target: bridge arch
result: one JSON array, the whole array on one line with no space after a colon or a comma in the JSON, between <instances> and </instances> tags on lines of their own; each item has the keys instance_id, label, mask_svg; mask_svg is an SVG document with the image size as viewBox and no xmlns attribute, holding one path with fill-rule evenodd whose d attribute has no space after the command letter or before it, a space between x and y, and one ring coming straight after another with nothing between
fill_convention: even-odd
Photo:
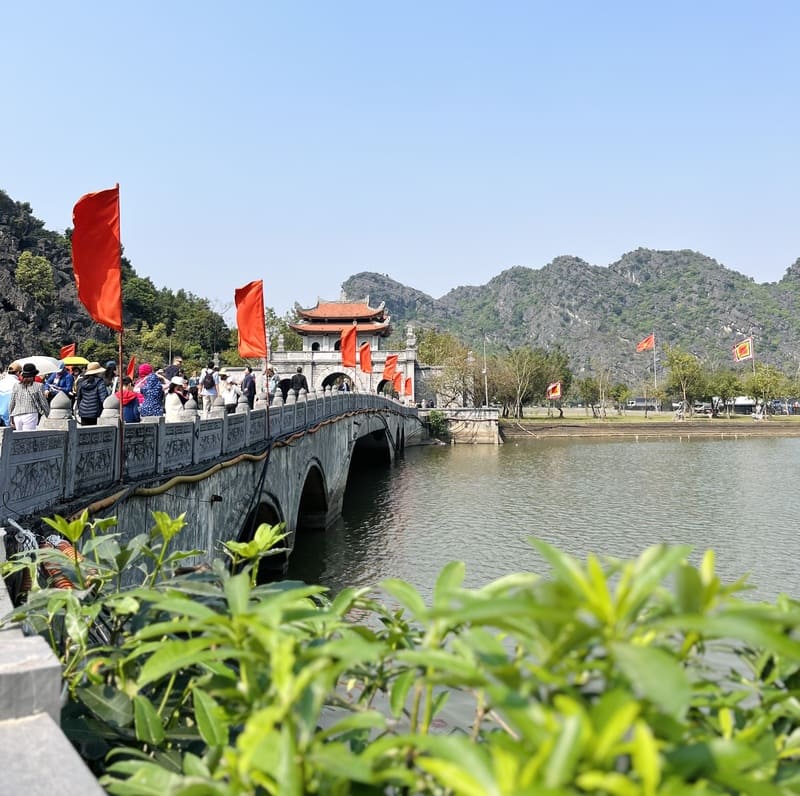
<instances>
[{"instance_id":1,"label":"bridge arch","mask_svg":"<svg viewBox=\"0 0 800 796\"><path fill-rule=\"evenodd\" d=\"M319 530L325 530L328 526L329 503L328 498L328 492L322 464L314 458L309 464L305 475L298 505L295 523L296 533L314 529Z\"/></svg>"}]
</instances>

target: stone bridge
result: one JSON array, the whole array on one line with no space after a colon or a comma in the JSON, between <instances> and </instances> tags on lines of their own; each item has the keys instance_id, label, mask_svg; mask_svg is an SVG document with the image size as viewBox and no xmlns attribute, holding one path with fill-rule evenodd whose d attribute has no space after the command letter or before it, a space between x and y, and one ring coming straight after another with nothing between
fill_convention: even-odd
<instances>
[{"instance_id":1,"label":"stone bridge","mask_svg":"<svg viewBox=\"0 0 800 796\"><path fill-rule=\"evenodd\" d=\"M187 526L179 544L185 549L201 549L211 557L220 553L219 541L248 537L260 522L285 522L291 540L305 529L325 529L339 516L352 462L369 456L388 466L406 446L420 443L426 433L416 409L377 394L330 392L289 397L287 403L249 410L244 401L229 415L220 405L207 416L190 411L182 421L166 423L163 418L120 426L116 399L109 398L98 426L81 427L73 419L49 420L47 430L19 432L0 428L0 526L12 520L58 513L71 515L87 507L93 516L117 515L121 533L135 535L152 526L151 511L163 511L174 517L185 513Z\"/></svg>"},{"instance_id":2,"label":"stone bridge","mask_svg":"<svg viewBox=\"0 0 800 796\"><path fill-rule=\"evenodd\" d=\"M87 508L95 516L117 515L120 532L127 536L148 530L152 524L150 512L157 509L176 516L185 512L187 525L178 543L184 549L203 549L209 557L220 556L219 541L250 536L259 522L285 522L293 545L294 535L310 528L325 528L339 515L352 463L369 458L387 467L406 446L419 443L427 433L415 409L375 394L327 392L252 411L241 403L234 415L215 408L208 417L189 414L181 422L165 423L164 419L121 426L115 398L107 399L101 426L79 427L73 419L48 420L49 428L26 433L0 428L0 526L13 519L30 525L36 517L56 513L69 515ZM18 627L0 629L0 768L3 778L2 793L24 793L28 796L101 796L103 791L60 731L61 668L42 637L24 635ZM0 616L12 610L6 590L0 582ZM42 765L42 753L58 763Z\"/></svg>"}]
</instances>

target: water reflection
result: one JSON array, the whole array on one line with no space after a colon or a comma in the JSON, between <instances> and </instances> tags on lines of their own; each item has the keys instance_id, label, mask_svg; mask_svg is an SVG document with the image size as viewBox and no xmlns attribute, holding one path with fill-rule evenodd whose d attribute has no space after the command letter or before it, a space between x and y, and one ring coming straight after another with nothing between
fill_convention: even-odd
<instances>
[{"instance_id":1,"label":"water reflection","mask_svg":"<svg viewBox=\"0 0 800 796\"><path fill-rule=\"evenodd\" d=\"M451 559L466 561L468 586L478 586L507 573L520 570L547 571L527 540L534 535L582 557L591 552L629 558L658 542L692 544L696 560L710 546L716 551L719 572L728 581L750 571L758 598L772 598L782 590L800 597L793 555L800 508L788 480L800 461L800 439L690 440L683 439L638 441L580 440L527 440L502 446L464 446L411 449L390 469L371 469L354 477L346 495L342 518L333 529L300 537L290 563L290 577L326 584L336 590L348 585L372 585L386 577L399 577L411 582L428 596L439 570Z\"/></svg>"}]
</instances>

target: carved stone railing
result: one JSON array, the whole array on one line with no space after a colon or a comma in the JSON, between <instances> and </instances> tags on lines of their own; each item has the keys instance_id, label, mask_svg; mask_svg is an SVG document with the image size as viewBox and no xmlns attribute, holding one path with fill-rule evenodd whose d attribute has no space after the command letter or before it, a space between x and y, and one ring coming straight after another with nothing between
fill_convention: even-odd
<instances>
[{"instance_id":1,"label":"carved stone railing","mask_svg":"<svg viewBox=\"0 0 800 796\"><path fill-rule=\"evenodd\" d=\"M327 392L296 397L290 392L285 405L277 396L269 410L269 423L266 407L249 410L246 403L238 405L235 413L227 414L222 406L215 406L208 415L191 410L183 413L177 422L166 422L164 418L146 418L140 423L120 426L118 400L113 397L107 399L98 426L79 426L66 409L58 409L34 432L16 432L9 428L0 428L0 526L10 517L28 516L81 496L108 488L121 481L129 482L156 478L219 459L224 459L244 450L264 447L270 439L288 435L324 419L361 409L385 410L403 414L416 414L416 409L376 394Z\"/></svg>"}]
</instances>

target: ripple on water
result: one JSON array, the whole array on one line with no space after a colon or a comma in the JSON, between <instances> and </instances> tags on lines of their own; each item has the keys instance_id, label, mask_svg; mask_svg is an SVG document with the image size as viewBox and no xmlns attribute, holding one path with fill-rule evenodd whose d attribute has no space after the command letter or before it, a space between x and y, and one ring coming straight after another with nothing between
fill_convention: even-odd
<instances>
[{"instance_id":1,"label":"ripple on water","mask_svg":"<svg viewBox=\"0 0 800 796\"><path fill-rule=\"evenodd\" d=\"M463 446L411 449L389 470L360 474L346 495L342 519L325 533L299 533L289 575L340 589L347 585L371 585L387 577L403 577L429 596L440 569L452 559L466 562L468 586L478 586L512 571L547 571L527 539L535 535L583 559L588 552L627 558L658 542L690 544L696 561L709 546L715 550L722 579L732 580L749 571L759 598L771 598L783 591L798 595L794 542L800 520L800 505L787 478L800 464L800 438L736 440L533 440L499 446Z\"/></svg>"}]
</instances>

